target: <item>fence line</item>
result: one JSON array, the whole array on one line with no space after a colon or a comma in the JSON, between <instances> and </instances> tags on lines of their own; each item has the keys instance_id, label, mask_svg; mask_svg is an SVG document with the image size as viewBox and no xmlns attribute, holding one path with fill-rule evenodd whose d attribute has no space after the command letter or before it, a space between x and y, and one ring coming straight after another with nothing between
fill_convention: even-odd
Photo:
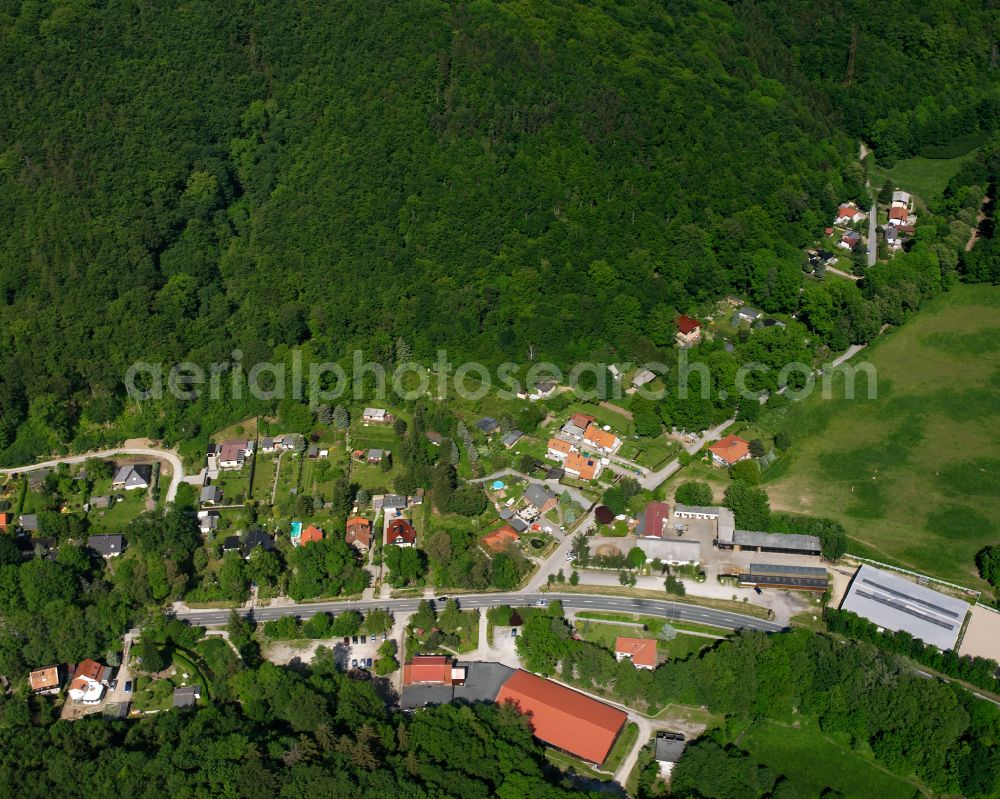
<instances>
[{"instance_id":1,"label":"fence line","mask_svg":"<svg viewBox=\"0 0 1000 799\"><path fill-rule=\"evenodd\" d=\"M987 610L1000 616L1000 609L992 606L980 603L978 598L976 604L975 602L975 607L979 607Z\"/></svg>"},{"instance_id":2,"label":"fence line","mask_svg":"<svg viewBox=\"0 0 1000 799\"><path fill-rule=\"evenodd\" d=\"M851 553L845 553L846 557L871 565L881 568L903 573L920 579L925 581L937 583L944 586L961 591L966 594L975 594L977 601L983 592L936 578L900 567L855 555Z\"/></svg>"}]
</instances>

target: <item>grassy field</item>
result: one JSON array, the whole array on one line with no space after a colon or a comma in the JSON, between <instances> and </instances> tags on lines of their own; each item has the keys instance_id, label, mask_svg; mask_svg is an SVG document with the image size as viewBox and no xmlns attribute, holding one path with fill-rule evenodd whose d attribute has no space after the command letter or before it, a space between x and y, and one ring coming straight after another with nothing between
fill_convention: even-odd
<instances>
[{"instance_id":1,"label":"grassy field","mask_svg":"<svg viewBox=\"0 0 1000 799\"><path fill-rule=\"evenodd\" d=\"M560 416L560 424L577 412L594 416L600 425L609 425L618 436L630 435L633 431L633 422L619 413L593 403L575 402L568 406Z\"/></svg>"},{"instance_id":2,"label":"grassy field","mask_svg":"<svg viewBox=\"0 0 1000 799\"><path fill-rule=\"evenodd\" d=\"M708 483L713 490L714 502L721 502L726 488L731 482L727 469L717 468L697 459L673 474L660 488L667 500L671 502L674 500L674 493L678 485L682 483L692 481Z\"/></svg>"},{"instance_id":3,"label":"grassy field","mask_svg":"<svg viewBox=\"0 0 1000 799\"><path fill-rule=\"evenodd\" d=\"M895 185L915 194L926 202L941 195L948 182L958 171L964 163L973 159L979 150L973 150L963 155L948 159L930 159L919 156L898 161L894 167L888 170L875 164L873 156L868 159L868 169L872 186L876 191L881 188L887 177L891 179Z\"/></svg>"},{"instance_id":4,"label":"grassy field","mask_svg":"<svg viewBox=\"0 0 1000 799\"><path fill-rule=\"evenodd\" d=\"M645 632L639 627L592 620L579 620L577 624L577 629L584 640L593 642L613 651L617 636L640 638L656 638L663 621L655 627L651 626L650 631ZM713 644L713 639L679 633L671 641L657 640L657 650L660 655L672 659L683 659L689 655Z\"/></svg>"},{"instance_id":5,"label":"grassy field","mask_svg":"<svg viewBox=\"0 0 1000 799\"><path fill-rule=\"evenodd\" d=\"M603 766L603 769L612 773L616 772L625 758L630 752L634 746L638 737L639 729L637 725L633 722L628 722L616 741Z\"/></svg>"},{"instance_id":6,"label":"grassy field","mask_svg":"<svg viewBox=\"0 0 1000 799\"><path fill-rule=\"evenodd\" d=\"M853 362L868 361L877 368L878 399L865 399L864 378L858 381L858 400L843 399L843 391L833 391L834 399L823 400L818 390L812 397L761 418L761 427L789 432L791 450L763 475L773 509L841 519L851 539L849 549L855 553L893 562L939 577L983 589L987 587L976 575L973 556L983 545L997 542L1000 495L996 488L1000 467L1000 438L995 434L1000 417L1000 322L1000 287L960 286L932 302L906 325L888 334Z\"/></svg>"},{"instance_id":7,"label":"grassy field","mask_svg":"<svg viewBox=\"0 0 1000 799\"><path fill-rule=\"evenodd\" d=\"M788 778L799 796L819 796L825 788L833 788L849 799L868 799L873 796L882 799L912 799L917 793L917 786L884 770L877 764L854 751L847 745L823 734L817 727L805 721L801 727L793 728L773 722L758 722L741 735L737 745L760 761Z\"/></svg>"}]
</instances>

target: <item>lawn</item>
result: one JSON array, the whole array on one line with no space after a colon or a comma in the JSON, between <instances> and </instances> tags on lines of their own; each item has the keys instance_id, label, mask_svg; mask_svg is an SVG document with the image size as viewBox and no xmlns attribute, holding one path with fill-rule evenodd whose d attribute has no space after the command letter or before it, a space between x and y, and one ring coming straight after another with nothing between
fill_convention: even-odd
<instances>
[{"instance_id":1,"label":"lawn","mask_svg":"<svg viewBox=\"0 0 1000 799\"><path fill-rule=\"evenodd\" d=\"M786 776L799 796L820 796L826 788L832 788L848 799L868 799L873 796L882 799L912 799L917 793L917 786L884 770L878 765L843 743L823 734L813 723L803 720L802 726L794 728L774 722L763 721L755 724L739 736L738 746L777 772Z\"/></svg>"},{"instance_id":2,"label":"lawn","mask_svg":"<svg viewBox=\"0 0 1000 799\"><path fill-rule=\"evenodd\" d=\"M604 770L615 773L636 742L639 732L638 726L633 722L628 722L618 737L610 753L602 766Z\"/></svg>"},{"instance_id":3,"label":"lawn","mask_svg":"<svg viewBox=\"0 0 1000 799\"><path fill-rule=\"evenodd\" d=\"M89 515L92 525L92 531L110 531L117 532L144 512L147 495L146 490L135 490L131 491L117 491L115 496L123 496L123 499L116 499L108 510L93 510Z\"/></svg>"},{"instance_id":4,"label":"lawn","mask_svg":"<svg viewBox=\"0 0 1000 799\"><path fill-rule=\"evenodd\" d=\"M564 412L560 415L560 419L567 419L574 414L581 413L593 416L600 425L609 425L619 437L632 434L632 422L624 416L617 412L591 403L576 402L569 405Z\"/></svg>"},{"instance_id":5,"label":"lawn","mask_svg":"<svg viewBox=\"0 0 1000 799\"><path fill-rule=\"evenodd\" d=\"M371 465L361 462L354 462L351 469L351 481L370 491L375 489L391 491L394 480L397 473L395 463L392 470L384 471L380 465Z\"/></svg>"},{"instance_id":6,"label":"lawn","mask_svg":"<svg viewBox=\"0 0 1000 799\"><path fill-rule=\"evenodd\" d=\"M579 620L576 626L581 637L613 652L617 636L640 638L655 638L663 624L662 618L659 624L654 626L647 632L638 627L594 620ZM682 659L714 643L713 639L679 633L670 641L657 640L657 652L671 659Z\"/></svg>"},{"instance_id":7,"label":"lawn","mask_svg":"<svg viewBox=\"0 0 1000 799\"><path fill-rule=\"evenodd\" d=\"M613 775L600 772L593 769L574 757L561 751L549 748L546 748L545 755L548 760L562 771L571 773L588 778L606 782L611 780Z\"/></svg>"},{"instance_id":8,"label":"lawn","mask_svg":"<svg viewBox=\"0 0 1000 799\"><path fill-rule=\"evenodd\" d=\"M960 286L936 299L904 326L889 333L851 363L869 361L877 370L878 398L868 400L863 378L858 381L858 399L844 399L841 380L834 385L833 399L823 399L819 390L806 400L761 416L761 428L786 431L792 443L788 452L763 475L773 509L837 518L846 526L850 551L981 589L988 588L977 576L973 556L984 545L997 542L1000 494L996 489L1000 468L1000 438L995 434L1000 418L998 354L1000 350L1000 287Z\"/></svg>"},{"instance_id":9,"label":"lawn","mask_svg":"<svg viewBox=\"0 0 1000 799\"><path fill-rule=\"evenodd\" d=\"M668 440L662 436L650 439L625 440L616 455L621 458L633 461L643 467L655 469L680 452L680 447L674 442Z\"/></svg>"},{"instance_id":10,"label":"lawn","mask_svg":"<svg viewBox=\"0 0 1000 799\"><path fill-rule=\"evenodd\" d=\"M351 427L351 448L355 450L366 450L371 448L386 449L393 451L398 450L400 439L395 433L392 425L365 424L358 422Z\"/></svg>"},{"instance_id":11,"label":"lawn","mask_svg":"<svg viewBox=\"0 0 1000 799\"><path fill-rule=\"evenodd\" d=\"M867 162L872 186L877 191L884 183L887 177L891 179L895 185L918 196L926 202L941 195L949 180L957 173L964 163L973 159L979 149L975 149L964 155L948 159L930 159L919 156L898 161L894 167L888 170L875 164L874 157L870 157Z\"/></svg>"},{"instance_id":12,"label":"lawn","mask_svg":"<svg viewBox=\"0 0 1000 799\"><path fill-rule=\"evenodd\" d=\"M277 461L277 455L258 455L254 460L253 478L251 492L253 498L266 504L270 503L271 494Z\"/></svg>"},{"instance_id":13,"label":"lawn","mask_svg":"<svg viewBox=\"0 0 1000 799\"><path fill-rule=\"evenodd\" d=\"M708 483L714 492L714 502L718 503L722 501L725 490L731 481L727 470L723 468L717 468L700 460L695 460L672 475L661 487L667 501L672 502L677 486L684 482L693 481Z\"/></svg>"},{"instance_id":14,"label":"lawn","mask_svg":"<svg viewBox=\"0 0 1000 799\"><path fill-rule=\"evenodd\" d=\"M211 484L221 489L223 496L223 504L229 505L242 504L246 499L248 491L251 465L247 463L241 470L219 470L217 479L213 480Z\"/></svg>"}]
</instances>

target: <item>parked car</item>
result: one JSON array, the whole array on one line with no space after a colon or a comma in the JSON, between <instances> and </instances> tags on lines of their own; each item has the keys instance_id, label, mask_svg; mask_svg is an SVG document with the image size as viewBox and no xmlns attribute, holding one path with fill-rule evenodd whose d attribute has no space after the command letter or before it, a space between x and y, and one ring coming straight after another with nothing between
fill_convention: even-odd
<instances>
[{"instance_id":1,"label":"parked car","mask_svg":"<svg viewBox=\"0 0 1000 799\"><path fill-rule=\"evenodd\" d=\"M352 643L354 644L358 644L359 642L359 638L356 634L355 636L352 636Z\"/></svg>"},{"instance_id":2,"label":"parked car","mask_svg":"<svg viewBox=\"0 0 1000 799\"><path fill-rule=\"evenodd\" d=\"M350 636L345 636L343 639L343 644L345 645L349 645L351 644L351 640Z\"/></svg>"},{"instance_id":3,"label":"parked car","mask_svg":"<svg viewBox=\"0 0 1000 799\"><path fill-rule=\"evenodd\" d=\"M367 636L365 635L361 635L360 638L360 643L364 645L367 641Z\"/></svg>"},{"instance_id":4,"label":"parked car","mask_svg":"<svg viewBox=\"0 0 1000 799\"><path fill-rule=\"evenodd\" d=\"M108 683L108 690L111 691L116 690L114 689L118 687L118 680L112 680L112 681Z\"/></svg>"},{"instance_id":5,"label":"parked car","mask_svg":"<svg viewBox=\"0 0 1000 799\"><path fill-rule=\"evenodd\" d=\"M132 693L132 681L130 680L125 680L125 693L129 694Z\"/></svg>"},{"instance_id":6,"label":"parked car","mask_svg":"<svg viewBox=\"0 0 1000 799\"><path fill-rule=\"evenodd\" d=\"M516 628L512 628L511 633L511 637L516 639L518 632Z\"/></svg>"},{"instance_id":7,"label":"parked car","mask_svg":"<svg viewBox=\"0 0 1000 799\"><path fill-rule=\"evenodd\" d=\"M358 661L357 659L353 659L352 658L351 663L352 668L356 668L358 665Z\"/></svg>"},{"instance_id":8,"label":"parked car","mask_svg":"<svg viewBox=\"0 0 1000 799\"><path fill-rule=\"evenodd\" d=\"M366 666L370 669L373 665L373 658L367 658L366 662Z\"/></svg>"},{"instance_id":9,"label":"parked car","mask_svg":"<svg viewBox=\"0 0 1000 799\"><path fill-rule=\"evenodd\" d=\"M448 596L444 595L442 596L437 597L437 601L440 602L445 602L448 600Z\"/></svg>"},{"instance_id":10,"label":"parked car","mask_svg":"<svg viewBox=\"0 0 1000 799\"><path fill-rule=\"evenodd\" d=\"M755 586L754 589L756 593L756 594L760 595L764 592L762 590L759 586Z\"/></svg>"}]
</instances>

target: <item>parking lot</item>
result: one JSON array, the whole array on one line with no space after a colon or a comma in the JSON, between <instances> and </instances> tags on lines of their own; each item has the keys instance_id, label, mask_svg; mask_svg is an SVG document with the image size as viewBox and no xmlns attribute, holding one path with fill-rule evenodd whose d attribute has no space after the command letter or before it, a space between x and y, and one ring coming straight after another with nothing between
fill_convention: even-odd
<instances>
[{"instance_id":1,"label":"parking lot","mask_svg":"<svg viewBox=\"0 0 1000 799\"><path fill-rule=\"evenodd\" d=\"M377 657L377 652L384 639L393 636L391 632L384 635L343 637L328 639L278 641L267 642L263 653L266 659L279 665L287 665L291 663L307 663L311 662L318 647L323 646L332 650L338 667L344 670L355 668L370 668L367 661L371 658L372 668Z\"/></svg>"},{"instance_id":2,"label":"parking lot","mask_svg":"<svg viewBox=\"0 0 1000 799\"><path fill-rule=\"evenodd\" d=\"M349 668L372 668L374 663L378 656L378 649L389 634L380 634L368 636L353 636L348 644L346 639L342 639L345 651L345 666Z\"/></svg>"}]
</instances>

